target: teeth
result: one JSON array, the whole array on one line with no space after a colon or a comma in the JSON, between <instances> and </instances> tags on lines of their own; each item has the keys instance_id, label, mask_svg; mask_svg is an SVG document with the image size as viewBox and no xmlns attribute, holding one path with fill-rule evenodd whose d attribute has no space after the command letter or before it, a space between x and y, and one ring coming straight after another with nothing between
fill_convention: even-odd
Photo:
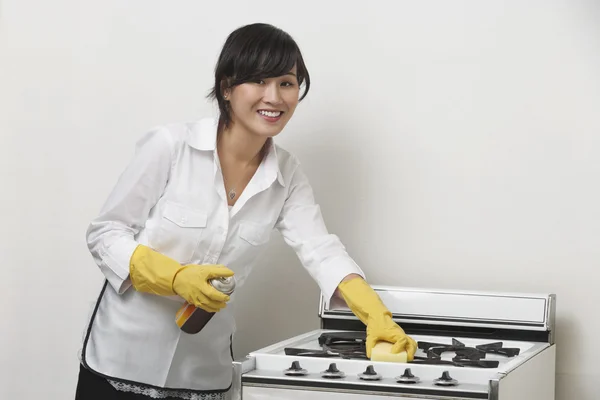
<instances>
[{"instance_id":1,"label":"teeth","mask_svg":"<svg viewBox=\"0 0 600 400\"><path fill-rule=\"evenodd\" d=\"M275 112L260 110L259 113L265 116L270 117L277 117L281 115L281 112L279 111L275 111Z\"/></svg>"}]
</instances>

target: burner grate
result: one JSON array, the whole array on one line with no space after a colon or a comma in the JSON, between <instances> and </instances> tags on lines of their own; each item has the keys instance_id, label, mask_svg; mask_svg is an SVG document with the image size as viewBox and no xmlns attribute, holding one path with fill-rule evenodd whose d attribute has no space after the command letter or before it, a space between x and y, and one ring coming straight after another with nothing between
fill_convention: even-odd
<instances>
[{"instance_id":1,"label":"burner grate","mask_svg":"<svg viewBox=\"0 0 600 400\"><path fill-rule=\"evenodd\" d=\"M514 357L520 354L520 348L504 348L502 342L496 342L470 347L456 339L452 338L452 344L420 341L417 347L425 352L425 356L416 356L413 363L417 364L450 365L461 367L492 368L498 368L499 360L486 360L486 354L495 354L507 357ZM317 340L322 349L285 348L285 354L290 356L307 357L354 359L367 359L365 346L366 338L365 332L348 331L344 332L329 332L321 334ZM453 351L454 357L450 360L442 359L442 354Z\"/></svg>"}]
</instances>

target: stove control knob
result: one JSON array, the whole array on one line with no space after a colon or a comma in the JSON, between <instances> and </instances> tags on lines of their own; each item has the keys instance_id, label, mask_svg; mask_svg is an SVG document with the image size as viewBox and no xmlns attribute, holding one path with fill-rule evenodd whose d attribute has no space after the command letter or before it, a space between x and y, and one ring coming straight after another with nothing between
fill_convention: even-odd
<instances>
[{"instance_id":1,"label":"stove control knob","mask_svg":"<svg viewBox=\"0 0 600 400\"><path fill-rule=\"evenodd\" d=\"M330 363L329 368L321 373L321 377L331 379L341 378L345 377L345 373L339 370L338 369L336 363Z\"/></svg>"},{"instance_id":2,"label":"stove control knob","mask_svg":"<svg viewBox=\"0 0 600 400\"><path fill-rule=\"evenodd\" d=\"M288 369L284 370L285 375L294 376L303 376L308 374L307 370L303 369L298 361L293 361L291 367Z\"/></svg>"},{"instance_id":3,"label":"stove control knob","mask_svg":"<svg viewBox=\"0 0 600 400\"><path fill-rule=\"evenodd\" d=\"M382 376L375 371L373 365L369 365L363 373L359 374L359 378L363 380L366 380L373 381L382 379Z\"/></svg>"},{"instance_id":4,"label":"stove control knob","mask_svg":"<svg viewBox=\"0 0 600 400\"><path fill-rule=\"evenodd\" d=\"M395 378L398 383L405 383L409 384L416 383L420 382L420 378L412 374L412 372L410 368L406 368L403 374L404 375L398 376L400 377Z\"/></svg>"},{"instance_id":5,"label":"stove control knob","mask_svg":"<svg viewBox=\"0 0 600 400\"><path fill-rule=\"evenodd\" d=\"M444 371L441 377L437 379L434 380L434 384L441 386L454 386L458 385L458 381L450 377L450 375L448 371Z\"/></svg>"}]
</instances>

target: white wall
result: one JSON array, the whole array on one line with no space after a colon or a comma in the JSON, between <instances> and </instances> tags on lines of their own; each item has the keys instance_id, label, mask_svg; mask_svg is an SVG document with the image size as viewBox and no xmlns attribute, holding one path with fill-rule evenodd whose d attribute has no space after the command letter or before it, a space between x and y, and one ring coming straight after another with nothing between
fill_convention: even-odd
<instances>
[{"instance_id":1,"label":"white wall","mask_svg":"<svg viewBox=\"0 0 600 400\"><path fill-rule=\"evenodd\" d=\"M351 7L344 1L262 2L141 1L0 0L0 163L2 224L0 246L3 273L0 278L0 398L72 399L77 373L77 353L88 307L98 294L102 279L85 246L83 233L131 156L136 138L155 124L192 120L216 110L205 98L218 52L228 32L245 23L267 21L288 30L302 46L315 86L278 142L302 158L331 231L337 233L373 283L482 290L555 292L558 296L558 399L596 399L596 382L600 379L598 261L600 253L600 138L600 4L596 1L372 1ZM239 333L235 345L237 356L281 338L317 327L318 289L276 234L273 245L243 291L246 300L238 308Z\"/></svg>"}]
</instances>

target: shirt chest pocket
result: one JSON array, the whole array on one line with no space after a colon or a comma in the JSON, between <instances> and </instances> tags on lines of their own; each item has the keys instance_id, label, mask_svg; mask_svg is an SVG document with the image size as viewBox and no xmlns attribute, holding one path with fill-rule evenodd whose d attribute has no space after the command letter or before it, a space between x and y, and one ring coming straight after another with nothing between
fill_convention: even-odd
<instances>
[{"instance_id":1,"label":"shirt chest pocket","mask_svg":"<svg viewBox=\"0 0 600 400\"><path fill-rule=\"evenodd\" d=\"M158 224L158 228L155 233L151 238L151 244L155 249L163 254L172 258L183 264L189 263L202 238L207 225L207 213L202 210L191 207L170 201L166 201L161 219Z\"/></svg>"},{"instance_id":2,"label":"shirt chest pocket","mask_svg":"<svg viewBox=\"0 0 600 400\"><path fill-rule=\"evenodd\" d=\"M272 230L272 226L269 224L262 224L251 221L241 221L239 225L239 237L245 242L251 245L256 247L264 245L269 242Z\"/></svg>"}]
</instances>

